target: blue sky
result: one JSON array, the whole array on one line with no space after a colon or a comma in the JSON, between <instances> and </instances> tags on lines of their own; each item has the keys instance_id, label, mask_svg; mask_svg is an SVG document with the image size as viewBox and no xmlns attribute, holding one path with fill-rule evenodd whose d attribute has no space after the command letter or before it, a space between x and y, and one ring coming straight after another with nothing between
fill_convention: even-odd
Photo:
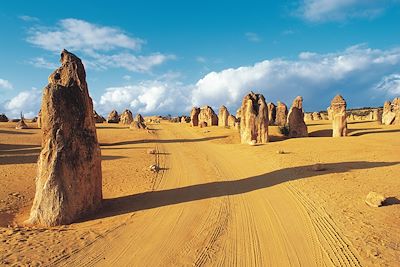
<instances>
[{"instance_id":1,"label":"blue sky","mask_svg":"<svg viewBox=\"0 0 400 267\"><path fill-rule=\"evenodd\" d=\"M66 4L57 4L52 1L16 1L3 1L0 5L0 48L0 112L15 118L21 111L31 117L39 110L42 89L47 83L47 78L52 71L59 66L59 53L64 47L83 59L86 69L90 93L99 112L105 114L115 108L120 111L126 108L145 114L186 114L193 105L211 105L216 109L224 103L233 114L239 106L242 98L250 90L263 93L267 100L274 102L281 100L289 105L297 95L303 95L305 111L325 110L332 97L339 92L348 102L348 107L375 106L382 105L383 101L400 95L400 2L396 0L318 0L280 1L116 1L105 2L71 1Z\"/></svg>"}]
</instances>

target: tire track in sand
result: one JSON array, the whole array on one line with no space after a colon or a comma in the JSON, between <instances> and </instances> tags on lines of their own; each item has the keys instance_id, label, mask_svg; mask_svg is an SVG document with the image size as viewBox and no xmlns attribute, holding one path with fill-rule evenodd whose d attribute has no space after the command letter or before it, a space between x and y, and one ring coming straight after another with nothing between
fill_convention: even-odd
<instances>
[{"instance_id":1,"label":"tire track in sand","mask_svg":"<svg viewBox=\"0 0 400 267\"><path fill-rule=\"evenodd\" d=\"M356 253L349 240L343 235L329 215L321 208L319 208L306 196L290 182L286 186L291 193L296 196L300 203L305 207L318 234L319 241L332 262L334 266L362 266L356 255Z\"/></svg>"}]
</instances>

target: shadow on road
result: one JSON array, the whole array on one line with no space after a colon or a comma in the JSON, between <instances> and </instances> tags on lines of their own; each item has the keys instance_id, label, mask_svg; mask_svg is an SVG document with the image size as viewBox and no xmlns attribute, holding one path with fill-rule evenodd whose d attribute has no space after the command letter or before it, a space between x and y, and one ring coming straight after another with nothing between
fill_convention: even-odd
<instances>
[{"instance_id":1,"label":"shadow on road","mask_svg":"<svg viewBox=\"0 0 400 267\"><path fill-rule=\"evenodd\" d=\"M222 139L227 137L229 136L217 136L215 137L210 137L191 139L152 139L136 140L126 141L111 143L102 143L99 145L103 147L112 146L127 145L132 144L153 143L180 143L195 142L208 141L218 139Z\"/></svg>"},{"instance_id":2,"label":"shadow on road","mask_svg":"<svg viewBox=\"0 0 400 267\"><path fill-rule=\"evenodd\" d=\"M288 168L274 171L261 175L238 180L214 182L183 187L165 190L152 191L109 199L105 199L103 203L103 208L97 215L84 219L87 220L110 217L122 214L182 203L217 197L241 194L265 188L296 179L308 178L319 175L331 173L342 173L357 169L366 169L396 165L400 162L374 162L359 161L355 162L332 163L324 164L325 171L311 171L312 165Z\"/></svg>"}]
</instances>

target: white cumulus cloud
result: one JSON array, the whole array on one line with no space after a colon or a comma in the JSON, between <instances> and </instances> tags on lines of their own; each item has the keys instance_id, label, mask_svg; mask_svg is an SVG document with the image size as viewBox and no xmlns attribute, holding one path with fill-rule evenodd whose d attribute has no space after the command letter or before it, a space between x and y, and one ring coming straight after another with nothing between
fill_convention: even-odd
<instances>
[{"instance_id":1,"label":"white cumulus cloud","mask_svg":"<svg viewBox=\"0 0 400 267\"><path fill-rule=\"evenodd\" d=\"M58 52L62 50L63 48L74 51L91 50L111 50L117 48L123 48L136 50L140 48L144 41L138 38L130 37L120 29L106 26L102 26L90 23L83 20L68 18L59 21L57 26L55 29L43 28L35 28L31 29L30 35L27 40L31 43L47 50Z\"/></svg>"},{"instance_id":2,"label":"white cumulus cloud","mask_svg":"<svg viewBox=\"0 0 400 267\"><path fill-rule=\"evenodd\" d=\"M383 0L379 1L367 0L301 0L298 12L304 19L313 22L336 21L343 21L352 18L373 18L378 16L384 12L388 7L398 3L398 1L392 0Z\"/></svg>"},{"instance_id":3,"label":"white cumulus cloud","mask_svg":"<svg viewBox=\"0 0 400 267\"><path fill-rule=\"evenodd\" d=\"M39 18L31 16L25 15L20 15L22 16L18 16L18 18L26 22L35 22L39 21Z\"/></svg>"},{"instance_id":4,"label":"white cumulus cloud","mask_svg":"<svg viewBox=\"0 0 400 267\"><path fill-rule=\"evenodd\" d=\"M393 97L400 96L400 74L392 74L387 76L383 77L381 81L375 85L375 89L378 91L386 93L389 97Z\"/></svg>"},{"instance_id":5,"label":"white cumulus cloud","mask_svg":"<svg viewBox=\"0 0 400 267\"><path fill-rule=\"evenodd\" d=\"M151 80L147 81L143 81L139 83L125 86L119 86L107 88L96 105L96 109L102 114L108 114L113 108L120 112L127 108L135 113L152 114L165 114L169 113L174 114L178 112L188 112L190 108L190 88L177 81L167 80Z\"/></svg>"},{"instance_id":6,"label":"white cumulus cloud","mask_svg":"<svg viewBox=\"0 0 400 267\"><path fill-rule=\"evenodd\" d=\"M75 53L79 52L86 66L90 68L103 70L109 67L122 68L135 72L148 72L154 67L162 64L168 60L175 59L175 55L165 55L158 52L148 55L138 54L145 41L139 38L132 37L120 29L115 27L97 25L86 21L72 18L59 20L56 27L40 27L36 26L31 28L28 33L27 41L32 44L46 50L54 52L59 52L64 48ZM51 66L45 58L36 58L30 61L36 67L49 68Z\"/></svg>"},{"instance_id":7,"label":"white cumulus cloud","mask_svg":"<svg viewBox=\"0 0 400 267\"><path fill-rule=\"evenodd\" d=\"M35 88L30 89L32 90L27 90L19 92L16 96L4 102L1 108L1 113L5 113L9 118L19 118L21 111L26 118L32 118L36 116L40 108L41 97L42 91Z\"/></svg>"},{"instance_id":8,"label":"white cumulus cloud","mask_svg":"<svg viewBox=\"0 0 400 267\"><path fill-rule=\"evenodd\" d=\"M28 61L28 63L38 68L51 69L53 70L57 68L58 66L58 65L52 62L46 60L45 58L41 57L37 57Z\"/></svg>"},{"instance_id":9,"label":"white cumulus cloud","mask_svg":"<svg viewBox=\"0 0 400 267\"><path fill-rule=\"evenodd\" d=\"M8 80L2 79L0 77L0 89L12 89L13 87L13 85Z\"/></svg>"},{"instance_id":10,"label":"white cumulus cloud","mask_svg":"<svg viewBox=\"0 0 400 267\"><path fill-rule=\"evenodd\" d=\"M197 82L192 94L192 104L199 106L207 104L217 107L223 104L228 106L231 110L235 110L239 107L242 97L251 90L263 93L268 101L274 101L281 100L289 104L296 95L303 95L306 109L311 110L320 110L325 109L331 99L335 94L342 93L352 107L377 104L374 99L378 97L384 97L381 91L374 90L370 88L385 76L399 69L400 65L400 47L389 50L370 49L364 45L357 45L340 52L334 53L320 54L309 52L301 53L298 60L275 59L265 60L252 65L226 69L218 72L210 72ZM390 92L397 92L392 85Z\"/></svg>"}]
</instances>

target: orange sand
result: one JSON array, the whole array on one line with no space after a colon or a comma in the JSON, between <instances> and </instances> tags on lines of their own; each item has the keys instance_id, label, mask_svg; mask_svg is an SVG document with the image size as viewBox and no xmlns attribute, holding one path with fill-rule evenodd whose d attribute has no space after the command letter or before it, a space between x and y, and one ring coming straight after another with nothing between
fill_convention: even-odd
<instances>
[{"instance_id":1,"label":"orange sand","mask_svg":"<svg viewBox=\"0 0 400 267\"><path fill-rule=\"evenodd\" d=\"M270 127L273 142L258 146L241 145L236 130L218 127L192 128L187 124L163 123L150 125L154 132L130 130L120 125L110 124L98 124L98 136L102 146L103 190L105 199L103 209L94 215L68 226L47 228L38 227L30 228L19 226L27 218L34 194L34 183L37 156L40 151L40 129L14 130L15 123L0 123L0 264L37 265L60 265L77 266L85 265L173 266L194 265L253 266L396 266L400 261L400 177L400 126L385 126L372 122L353 122L349 124L350 136L345 138L330 138L330 123L325 121L314 122L309 125L310 138L286 139L279 135L277 127ZM389 198L388 205L378 208L366 206L364 200L369 191L380 192ZM158 174L150 173L148 166L157 162L162 169ZM315 172L310 168L316 163L321 163L327 170ZM146 153L148 148L156 148L158 152L155 156Z\"/></svg>"}]
</instances>

